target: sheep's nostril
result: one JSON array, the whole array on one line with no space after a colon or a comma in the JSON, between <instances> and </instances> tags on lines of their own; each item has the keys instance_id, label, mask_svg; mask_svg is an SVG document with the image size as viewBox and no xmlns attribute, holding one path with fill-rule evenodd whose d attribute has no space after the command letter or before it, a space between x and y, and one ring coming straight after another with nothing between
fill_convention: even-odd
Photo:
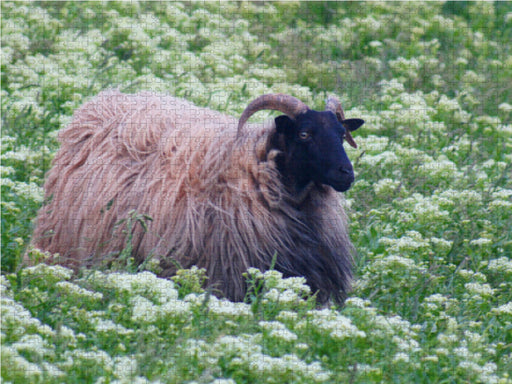
<instances>
[{"instance_id":1,"label":"sheep's nostril","mask_svg":"<svg viewBox=\"0 0 512 384\"><path fill-rule=\"evenodd\" d=\"M350 184L355 180L355 176L353 170L350 168L348 168L340 167L339 170L340 177L343 178L346 183Z\"/></svg>"},{"instance_id":2,"label":"sheep's nostril","mask_svg":"<svg viewBox=\"0 0 512 384\"><path fill-rule=\"evenodd\" d=\"M340 173L344 175L349 175L353 173L352 169L348 169L343 167L340 167L339 170Z\"/></svg>"}]
</instances>

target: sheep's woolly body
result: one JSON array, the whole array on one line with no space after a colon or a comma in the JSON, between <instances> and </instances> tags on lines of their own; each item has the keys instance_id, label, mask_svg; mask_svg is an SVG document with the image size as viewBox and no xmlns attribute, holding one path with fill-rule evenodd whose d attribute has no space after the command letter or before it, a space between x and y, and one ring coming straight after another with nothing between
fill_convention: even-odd
<instances>
[{"instance_id":1,"label":"sheep's woolly body","mask_svg":"<svg viewBox=\"0 0 512 384\"><path fill-rule=\"evenodd\" d=\"M123 226L115 225L132 211L151 216L147 232L137 223L132 232L133 255L139 263L152 255L162 260L163 276L170 276L176 271L176 261L183 267L197 266L206 268L209 284L231 299L242 300L245 293L245 282L242 274L249 267L269 269L273 256L277 255L276 268L288 276L305 276L311 288L325 298L330 294L338 298L349 289L351 273L351 245L347 234L345 218L338 196L330 187L315 186L299 206L293 203L282 183L274 160L280 151L269 148L270 138L276 131L273 122L262 125L249 125L243 130L248 133L237 140L236 133L238 120L173 97L148 93L125 95L115 90L102 93L76 111L72 123L58 135L62 145L48 174L45 189L48 202L39 213L33 239L33 246L61 255L59 262L74 268L84 265L93 265L123 249L126 243Z\"/></svg>"}]
</instances>

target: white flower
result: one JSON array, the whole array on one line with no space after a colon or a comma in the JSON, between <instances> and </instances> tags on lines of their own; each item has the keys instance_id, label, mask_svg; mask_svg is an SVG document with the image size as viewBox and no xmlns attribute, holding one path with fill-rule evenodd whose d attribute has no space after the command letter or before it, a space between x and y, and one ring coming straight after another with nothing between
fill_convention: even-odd
<instances>
[{"instance_id":1,"label":"white flower","mask_svg":"<svg viewBox=\"0 0 512 384\"><path fill-rule=\"evenodd\" d=\"M481 335L475 332L473 332L466 330L465 332L464 330L464 335L468 343L471 345L477 346L477 347L482 345L485 344L485 338Z\"/></svg>"},{"instance_id":2,"label":"white flower","mask_svg":"<svg viewBox=\"0 0 512 384\"><path fill-rule=\"evenodd\" d=\"M85 366L93 364L103 368L107 371L112 371L113 363L112 359L105 351L101 350L87 350L75 349L77 350L67 351L63 354L65 359L70 358L74 365L79 365L83 362ZM61 366L62 362L57 365Z\"/></svg>"},{"instance_id":3,"label":"white flower","mask_svg":"<svg viewBox=\"0 0 512 384\"><path fill-rule=\"evenodd\" d=\"M400 184L400 182L389 178L383 178L373 185L374 190L377 196L386 197L393 196L393 194L396 190Z\"/></svg>"},{"instance_id":4,"label":"white flower","mask_svg":"<svg viewBox=\"0 0 512 384\"><path fill-rule=\"evenodd\" d=\"M512 274L512 260L504 256L497 259L493 259L488 262L488 269L494 273Z\"/></svg>"},{"instance_id":5,"label":"white flower","mask_svg":"<svg viewBox=\"0 0 512 384\"><path fill-rule=\"evenodd\" d=\"M297 340L297 335L287 329L285 325L277 321L259 321L259 325L262 329L268 333L269 337L278 339L289 342L289 341L293 341Z\"/></svg>"},{"instance_id":6,"label":"white flower","mask_svg":"<svg viewBox=\"0 0 512 384\"><path fill-rule=\"evenodd\" d=\"M408 363L409 361L409 355L403 352L397 352L393 358L393 362L396 363L401 362Z\"/></svg>"},{"instance_id":7,"label":"white flower","mask_svg":"<svg viewBox=\"0 0 512 384\"><path fill-rule=\"evenodd\" d=\"M363 331L360 331L356 326L352 324L350 318L341 315L330 309L322 309L324 310L310 311L309 310L308 315L311 319L311 326L318 331L327 334L334 339L341 340L348 338L365 338L367 334Z\"/></svg>"},{"instance_id":8,"label":"white flower","mask_svg":"<svg viewBox=\"0 0 512 384\"><path fill-rule=\"evenodd\" d=\"M369 135L369 136L364 138L362 137L357 139L365 149L365 151L371 154L376 153L382 153L389 144L389 138L382 136Z\"/></svg>"},{"instance_id":9,"label":"white flower","mask_svg":"<svg viewBox=\"0 0 512 384\"><path fill-rule=\"evenodd\" d=\"M276 319L280 321L287 322L296 322L298 319L298 314L295 312L290 311L286 310L282 310L277 316Z\"/></svg>"},{"instance_id":10,"label":"white flower","mask_svg":"<svg viewBox=\"0 0 512 384\"><path fill-rule=\"evenodd\" d=\"M498 376L495 374L497 369L497 365L495 363L489 362L488 362L481 368L481 372L480 377L481 382L491 384L496 384L500 381L499 380Z\"/></svg>"},{"instance_id":11,"label":"white flower","mask_svg":"<svg viewBox=\"0 0 512 384\"><path fill-rule=\"evenodd\" d=\"M220 378L218 379L213 380L210 384L236 384L235 380L231 379Z\"/></svg>"},{"instance_id":12,"label":"white flower","mask_svg":"<svg viewBox=\"0 0 512 384\"><path fill-rule=\"evenodd\" d=\"M450 345L458 341L458 339L457 335L453 334L440 333L437 337L437 338L441 345Z\"/></svg>"},{"instance_id":13,"label":"white flower","mask_svg":"<svg viewBox=\"0 0 512 384\"><path fill-rule=\"evenodd\" d=\"M362 163L370 167L378 166L382 166L382 167L395 165L399 163L399 159L395 152L391 151L385 151L381 153L376 155L364 155L361 159L361 163Z\"/></svg>"},{"instance_id":14,"label":"white flower","mask_svg":"<svg viewBox=\"0 0 512 384\"><path fill-rule=\"evenodd\" d=\"M158 307L154 305L151 301L139 295L137 295L130 299L130 303L133 307L132 314L132 320L138 322L151 323L156 321L158 313Z\"/></svg>"},{"instance_id":15,"label":"white flower","mask_svg":"<svg viewBox=\"0 0 512 384\"><path fill-rule=\"evenodd\" d=\"M43 263L35 266L31 267L24 268L22 273L26 276L36 276L51 277L58 281L63 280L69 280L73 274L73 270L57 265L48 265Z\"/></svg>"},{"instance_id":16,"label":"white flower","mask_svg":"<svg viewBox=\"0 0 512 384\"><path fill-rule=\"evenodd\" d=\"M276 375L282 375L288 372L293 372L293 374L315 382L324 382L330 378L329 372L323 370L321 366L318 362L315 362L308 364L301 360L294 354L288 354L281 357L273 357L258 353L251 355L251 359L248 363L249 369L255 374L266 376L267 375L273 376Z\"/></svg>"},{"instance_id":17,"label":"white flower","mask_svg":"<svg viewBox=\"0 0 512 384\"><path fill-rule=\"evenodd\" d=\"M472 361L463 359L464 360L459 363L459 367L463 369L464 370L469 371L469 372L478 374L481 373L481 367L476 363Z\"/></svg>"},{"instance_id":18,"label":"white flower","mask_svg":"<svg viewBox=\"0 0 512 384\"><path fill-rule=\"evenodd\" d=\"M364 299L357 297L349 297L345 302L345 303L348 307L349 305L352 306L360 308L365 308L370 306L372 304L371 303L368 299Z\"/></svg>"},{"instance_id":19,"label":"white flower","mask_svg":"<svg viewBox=\"0 0 512 384\"><path fill-rule=\"evenodd\" d=\"M383 80L378 83L378 84L381 88L382 93L385 94L395 95L404 92L405 88L402 82L401 82L397 79L393 79L388 81L387 80Z\"/></svg>"},{"instance_id":20,"label":"white flower","mask_svg":"<svg viewBox=\"0 0 512 384\"><path fill-rule=\"evenodd\" d=\"M499 103L498 109L504 112L511 112L512 110L512 105L508 103L501 103L500 105Z\"/></svg>"},{"instance_id":21,"label":"white flower","mask_svg":"<svg viewBox=\"0 0 512 384\"><path fill-rule=\"evenodd\" d=\"M198 357L202 358L207 356L209 351L208 350L208 344L203 340L191 339L187 339L184 344L182 351L186 356L191 358Z\"/></svg>"},{"instance_id":22,"label":"white flower","mask_svg":"<svg viewBox=\"0 0 512 384\"><path fill-rule=\"evenodd\" d=\"M95 324L95 328L96 332L109 334L113 332L119 335L130 335L134 333L134 329L129 329L119 324L114 323L111 319L96 319Z\"/></svg>"},{"instance_id":23,"label":"white flower","mask_svg":"<svg viewBox=\"0 0 512 384\"><path fill-rule=\"evenodd\" d=\"M45 361L46 362L42 362L42 369L43 367L44 374L52 378L58 378L62 381L63 379L66 375L66 373L57 368L54 364L51 364Z\"/></svg>"},{"instance_id":24,"label":"white flower","mask_svg":"<svg viewBox=\"0 0 512 384\"><path fill-rule=\"evenodd\" d=\"M303 300L294 290L288 289L282 292L276 288L272 288L267 292L263 295L264 302L271 302L283 304L292 304L296 303L303 302Z\"/></svg>"},{"instance_id":25,"label":"white flower","mask_svg":"<svg viewBox=\"0 0 512 384\"><path fill-rule=\"evenodd\" d=\"M453 242L454 241L450 241L440 238L432 237L430 240L433 245L442 252L447 252L452 248Z\"/></svg>"},{"instance_id":26,"label":"white flower","mask_svg":"<svg viewBox=\"0 0 512 384\"><path fill-rule=\"evenodd\" d=\"M2 363L9 367L15 372L19 372L27 381L32 382L40 382L40 378L43 372L40 366L36 364L30 362L26 359L18 354L15 348L11 346L2 345Z\"/></svg>"},{"instance_id":27,"label":"white flower","mask_svg":"<svg viewBox=\"0 0 512 384\"><path fill-rule=\"evenodd\" d=\"M473 283L466 283L465 286L466 291L471 294L477 297L489 297L493 295L495 291L489 284Z\"/></svg>"},{"instance_id":28,"label":"white flower","mask_svg":"<svg viewBox=\"0 0 512 384\"><path fill-rule=\"evenodd\" d=\"M159 317L170 318L176 318L174 317L181 318L186 317L190 312L190 303L177 299L168 301L159 307L157 309Z\"/></svg>"},{"instance_id":29,"label":"white flower","mask_svg":"<svg viewBox=\"0 0 512 384\"><path fill-rule=\"evenodd\" d=\"M418 77L418 72L420 68L420 62L415 58L407 59L400 57L395 60L389 60L389 64L392 70L398 75L400 80L405 80L405 78L399 76L404 76L407 78L414 78Z\"/></svg>"},{"instance_id":30,"label":"white flower","mask_svg":"<svg viewBox=\"0 0 512 384\"><path fill-rule=\"evenodd\" d=\"M37 319L32 317L31 313L20 304L9 298L3 296L0 300L0 310L2 322L2 328L7 327L12 328L11 332L22 335L26 329L34 327L38 328L42 327L41 322Z\"/></svg>"},{"instance_id":31,"label":"white flower","mask_svg":"<svg viewBox=\"0 0 512 384\"><path fill-rule=\"evenodd\" d=\"M396 255L389 255L383 259L377 260L374 264L384 270L385 267L390 267L390 269L396 268L397 265L405 269L409 269L413 270L418 268L414 260L404 257ZM411 239L407 237L399 239L395 244L398 244L399 249L405 250L406 249L410 249L414 250L422 246L415 242L410 240Z\"/></svg>"},{"instance_id":32,"label":"white flower","mask_svg":"<svg viewBox=\"0 0 512 384\"><path fill-rule=\"evenodd\" d=\"M493 307L492 312L497 314L500 315L504 314L512 316L512 301L495 308L494 309Z\"/></svg>"},{"instance_id":33,"label":"white flower","mask_svg":"<svg viewBox=\"0 0 512 384\"><path fill-rule=\"evenodd\" d=\"M10 283L4 275L0 275L0 292L2 297L4 296L8 297L12 295L12 294L10 290L11 286Z\"/></svg>"},{"instance_id":34,"label":"white flower","mask_svg":"<svg viewBox=\"0 0 512 384\"><path fill-rule=\"evenodd\" d=\"M178 293L174 286L174 283L170 280L157 277L155 274L147 271L135 274L121 273L111 273L105 274L97 271L89 277L89 281L100 287L113 289L119 292L126 292L142 296L154 300L159 304L163 304L178 299Z\"/></svg>"},{"instance_id":35,"label":"white flower","mask_svg":"<svg viewBox=\"0 0 512 384\"><path fill-rule=\"evenodd\" d=\"M466 360L472 356L472 355L468 349L467 347L458 347L453 349L453 353L457 356L461 358Z\"/></svg>"},{"instance_id":36,"label":"white flower","mask_svg":"<svg viewBox=\"0 0 512 384\"><path fill-rule=\"evenodd\" d=\"M441 210L439 206L431 199L425 199L415 204L413 212L418 221L426 224L435 222L439 220L446 220L449 216L449 212L445 210Z\"/></svg>"},{"instance_id":37,"label":"white flower","mask_svg":"<svg viewBox=\"0 0 512 384\"><path fill-rule=\"evenodd\" d=\"M236 303L229 301L225 299L220 300L213 296L209 299L208 305L209 311L214 314L221 316L236 317L242 316L247 317L251 317L252 313L250 305L243 303Z\"/></svg>"},{"instance_id":38,"label":"white flower","mask_svg":"<svg viewBox=\"0 0 512 384\"><path fill-rule=\"evenodd\" d=\"M490 239L482 238L478 238L480 239L475 239L470 241L470 245L474 245L476 246L483 247L492 244L492 242Z\"/></svg>"},{"instance_id":39,"label":"white flower","mask_svg":"<svg viewBox=\"0 0 512 384\"><path fill-rule=\"evenodd\" d=\"M446 96L442 94L438 102L437 106L440 111L447 111L445 112L455 111L460 109L460 105L456 99L450 99Z\"/></svg>"},{"instance_id":40,"label":"white flower","mask_svg":"<svg viewBox=\"0 0 512 384\"><path fill-rule=\"evenodd\" d=\"M261 346L255 341L256 336L250 335L241 335L239 336L224 336L220 337L217 341L217 346L220 352L224 354L236 354L236 356L248 359L253 353L257 353L261 352Z\"/></svg>"},{"instance_id":41,"label":"white flower","mask_svg":"<svg viewBox=\"0 0 512 384\"><path fill-rule=\"evenodd\" d=\"M99 292L94 292L81 287L75 284L66 281L56 282L55 286L61 290L61 292L65 293L74 297L80 300L80 299L103 300L103 294Z\"/></svg>"},{"instance_id":42,"label":"white flower","mask_svg":"<svg viewBox=\"0 0 512 384\"><path fill-rule=\"evenodd\" d=\"M114 364L114 375L119 379L130 379L134 377L137 371L138 366L136 358L128 356L121 356L119 357L115 357L113 362Z\"/></svg>"},{"instance_id":43,"label":"white flower","mask_svg":"<svg viewBox=\"0 0 512 384\"><path fill-rule=\"evenodd\" d=\"M422 358L422 361L427 362L429 362L438 363L439 359L438 356L434 355L429 355Z\"/></svg>"},{"instance_id":44,"label":"white flower","mask_svg":"<svg viewBox=\"0 0 512 384\"><path fill-rule=\"evenodd\" d=\"M33 354L41 358L48 354L50 354L52 351L47 344L40 335L35 334L31 334L22 336L20 340L12 344L12 348L16 349L19 353L21 351L28 352L29 354Z\"/></svg>"},{"instance_id":45,"label":"white flower","mask_svg":"<svg viewBox=\"0 0 512 384\"><path fill-rule=\"evenodd\" d=\"M438 159L430 162L426 162L418 167L418 174L423 177L426 177L434 179L443 178L456 178L461 174L457 169L457 165L451 161L444 157L444 155L440 155Z\"/></svg>"},{"instance_id":46,"label":"white flower","mask_svg":"<svg viewBox=\"0 0 512 384\"><path fill-rule=\"evenodd\" d=\"M506 212L506 211L511 209L512 207L512 202L507 201L503 200L493 200L493 201L489 203L489 208L495 212L497 211L500 212Z\"/></svg>"},{"instance_id":47,"label":"white flower","mask_svg":"<svg viewBox=\"0 0 512 384\"><path fill-rule=\"evenodd\" d=\"M434 311L446 308L449 309L458 303L456 299L450 298L441 294L432 294L424 299L423 305L427 306L432 311Z\"/></svg>"},{"instance_id":48,"label":"white flower","mask_svg":"<svg viewBox=\"0 0 512 384\"><path fill-rule=\"evenodd\" d=\"M396 345L399 350L407 352L417 352L421 350L420 346L419 348L419 344L416 340L409 338L405 339L395 335L396 336L393 336L392 340Z\"/></svg>"}]
</instances>

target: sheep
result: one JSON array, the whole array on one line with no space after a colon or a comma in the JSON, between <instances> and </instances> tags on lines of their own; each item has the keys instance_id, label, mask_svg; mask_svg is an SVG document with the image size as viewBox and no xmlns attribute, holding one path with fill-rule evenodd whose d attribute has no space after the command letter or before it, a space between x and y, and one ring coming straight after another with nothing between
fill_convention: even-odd
<instances>
[{"instance_id":1,"label":"sheep","mask_svg":"<svg viewBox=\"0 0 512 384\"><path fill-rule=\"evenodd\" d=\"M206 269L207 283L214 293L236 301L243 301L247 288L243 274L250 266L265 271L274 266L284 277L303 276L320 303L332 299L342 302L350 290L354 249L348 235L346 217L338 193L348 190L355 177L352 166L343 148L343 140L355 147L351 133L365 122L360 119L345 119L340 103L334 96L327 100L326 111L315 111L299 100L289 95L273 94L260 96L250 103L239 119L197 106L183 99L146 92L131 95L111 90L101 93L76 111L69 126L59 132L60 148L53 161L44 186L46 202L38 213L31 246L60 256L51 260L77 270L81 267L92 267L109 258L116 259L126 244L126 229L118 223L134 211L152 217L146 228L134 224L131 235L132 257L138 265L152 257L159 260L162 277L171 277L179 267L188 268L194 265ZM263 109L277 110L285 114L261 124L245 124L251 115Z\"/></svg>"}]
</instances>

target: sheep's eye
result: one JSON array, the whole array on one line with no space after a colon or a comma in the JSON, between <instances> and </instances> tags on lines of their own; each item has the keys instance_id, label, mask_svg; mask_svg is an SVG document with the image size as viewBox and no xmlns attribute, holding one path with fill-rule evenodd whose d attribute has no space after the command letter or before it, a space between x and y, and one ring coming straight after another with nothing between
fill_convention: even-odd
<instances>
[{"instance_id":1,"label":"sheep's eye","mask_svg":"<svg viewBox=\"0 0 512 384\"><path fill-rule=\"evenodd\" d=\"M299 131L299 138L302 140L306 140L310 138L311 134L309 132L305 131L301 131L300 133Z\"/></svg>"}]
</instances>

